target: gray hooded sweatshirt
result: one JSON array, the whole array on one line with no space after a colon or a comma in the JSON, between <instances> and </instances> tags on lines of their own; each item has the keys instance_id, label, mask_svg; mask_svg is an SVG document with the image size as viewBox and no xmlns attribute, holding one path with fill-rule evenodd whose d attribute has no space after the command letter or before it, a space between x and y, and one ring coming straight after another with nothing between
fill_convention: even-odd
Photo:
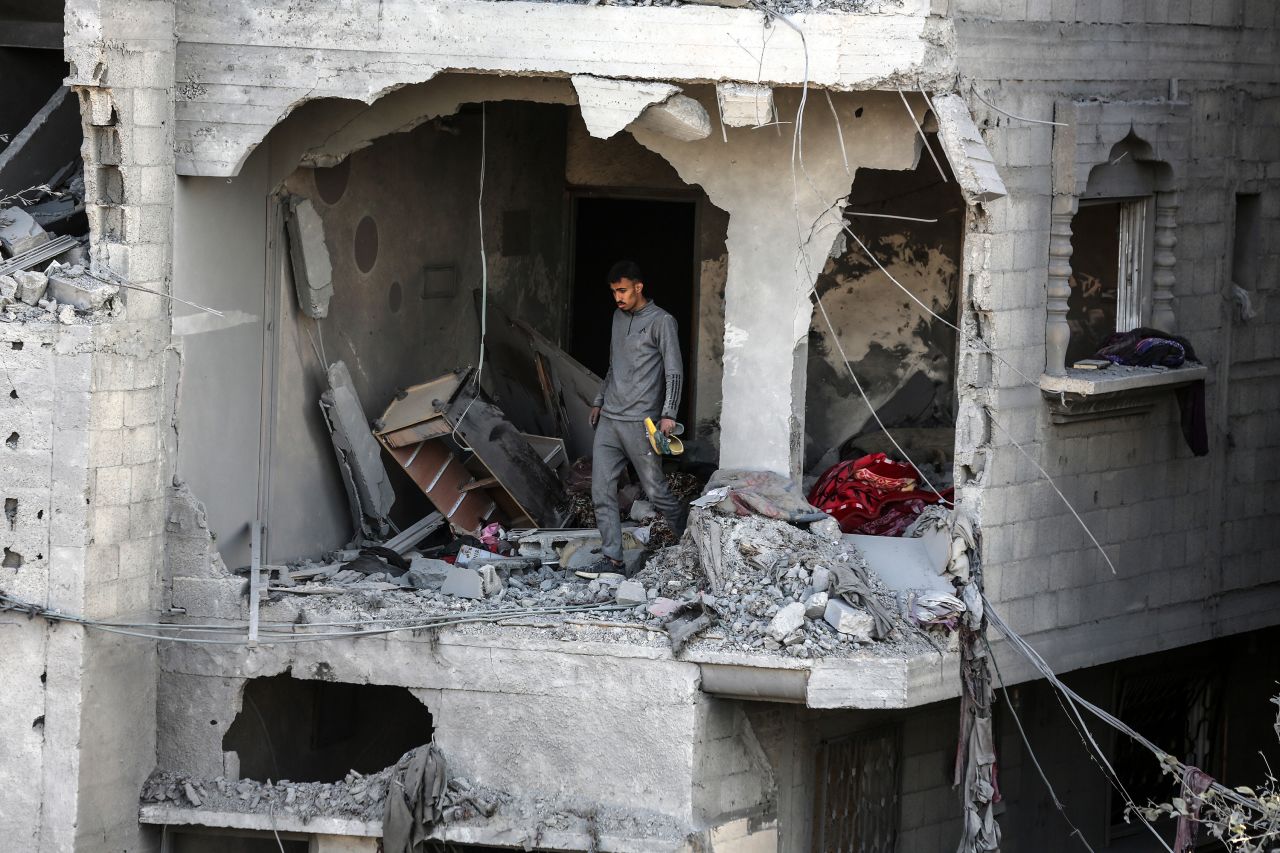
<instances>
[{"instance_id":1,"label":"gray hooded sweatshirt","mask_svg":"<svg viewBox=\"0 0 1280 853\"><path fill-rule=\"evenodd\" d=\"M594 402L595 406L601 407L603 416L614 420L641 421L648 417L675 418L682 391L683 371L675 318L651 301L633 313L617 310L613 318L609 369Z\"/></svg>"}]
</instances>

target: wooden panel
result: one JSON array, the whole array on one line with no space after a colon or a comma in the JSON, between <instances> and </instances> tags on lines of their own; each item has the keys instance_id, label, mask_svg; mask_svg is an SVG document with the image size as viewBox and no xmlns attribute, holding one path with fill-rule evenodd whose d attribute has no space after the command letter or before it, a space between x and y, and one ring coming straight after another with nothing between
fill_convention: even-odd
<instances>
[{"instance_id":1,"label":"wooden panel","mask_svg":"<svg viewBox=\"0 0 1280 853\"><path fill-rule=\"evenodd\" d=\"M404 397L393 400L382 414L379 436L440 417L434 406L434 401L448 402L457 390L464 377L457 374L448 374L429 382L413 386L406 390Z\"/></svg>"},{"instance_id":2,"label":"wooden panel","mask_svg":"<svg viewBox=\"0 0 1280 853\"><path fill-rule=\"evenodd\" d=\"M476 535L489 515L493 513L494 503L484 491L462 492L462 487L473 481L473 477L461 460L455 457L444 440L434 439L410 446L397 448L384 444L390 454L426 495L439 512L447 518L455 530Z\"/></svg>"}]
</instances>

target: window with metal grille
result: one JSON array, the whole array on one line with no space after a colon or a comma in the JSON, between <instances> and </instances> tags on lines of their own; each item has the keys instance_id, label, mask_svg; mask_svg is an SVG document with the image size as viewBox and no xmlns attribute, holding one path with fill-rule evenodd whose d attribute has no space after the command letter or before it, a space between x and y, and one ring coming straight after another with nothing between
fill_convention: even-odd
<instances>
[{"instance_id":1,"label":"window with metal grille","mask_svg":"<svg viewBox=\"0 0 1280 853\"><path fill-rule=\"evenodd\" d=\"M813 853L893 853L896 847L900 804L900 753L901 735L898 727L892 726L821 742L816 759L816 790Z\"/></svg>"},{"instance_id":2,"label":"window with metal grille","mask_svg":"<svg viewBox=\"0 0 1280 853\"><path fill-rule=\"evenodd\" d=\"M1205 671L1174 670L1120 676L1117 687L1117 716L1185 763L1198 767L1218 778L1222 776L1222 683L1219 675ZM1171 797L1179 796L1178 781L1163 772L1158 761L1143 747L1127 737L1118 736L1115 741L1113 764L1120 781L1136 805L1145 806L1152 802L1169 802ZM1111 795L1110 819L1113 837L1141 831L1135 823L1124 821L1126 802L1122 794L1113 788Z\"/></svg>"}]
</instances>

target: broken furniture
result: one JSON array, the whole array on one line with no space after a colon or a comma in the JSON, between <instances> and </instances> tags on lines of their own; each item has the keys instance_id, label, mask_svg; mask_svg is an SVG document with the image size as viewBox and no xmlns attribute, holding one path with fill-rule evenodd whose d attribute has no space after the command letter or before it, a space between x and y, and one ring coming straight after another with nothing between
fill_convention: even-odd
<instances>
[{"instance_id":1,"label":"broken furniture","mask_svg":"<svg viewBox=\"0 0 1280 853\"><path fill-rule=\"evenodd\" d=\"M376 438L457 532L475 535L490 521L499 520L508 525L558 527L567 519L567 496L553 467L565 464L565 447L559 439L525 434L518 430L472 381L472 371L449 374L400 392L376 423Z\"/></svg>"}]
</instances>

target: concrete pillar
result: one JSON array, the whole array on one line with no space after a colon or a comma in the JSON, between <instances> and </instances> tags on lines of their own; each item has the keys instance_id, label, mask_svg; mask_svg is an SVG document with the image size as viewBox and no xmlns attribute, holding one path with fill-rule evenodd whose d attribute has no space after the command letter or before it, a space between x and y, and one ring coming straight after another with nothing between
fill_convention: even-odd
<instances>
[{"instance_id":1,"label":"concrete pillar","mask_svg":"<svg viewBox=\"0 0 1280 853\"><path fill-rule=\"evenodd\" d=\"M4 335L5 366L22 369L10 377L17 395L5 416L23 419L17 446L24 451L18 512L32 512L32 524L25 527L23 584L8 590L36 603L98 619L153 622L160 567L165 483L171 478L163 437L169 417L163 391L164 354L169 342L169 305L162 297L131 291L123 298L124 312L89 326L14 325ZM31 655L2 664L0 678L20 684L0 706L28 733L16 740L0 729L0 742L17 745L0 759L0 833L17 848L49 851L151 849L137 822L137 791L155 764L156 655L153 642L61 625L50 629L39 619L16 624ZM169 288L173 174L172 144L175 19L173 0L67 0L65 53L72 69L67 81L80 100L91 257L141 286L164 292Z\"/></svg>"},{"instance_id":2,"label":"concrete pillar","mask_svg":"<svg viewBox=\"0 0 1280 853\"><path fill-rule=\"evenodd\" d=\"M729 213L720 467L770 470L796 477L803 462L805 385L808 335L813 316L809 293L840 230L842 199L849 193L856 168L912 169L922 147L911 114L920 120L926 108L922 98L912 99L909 113L896 92L832 93L833 110L822 93L811 92L804 110L802 144L795 144L796 119L802 93L796 89L776 89L773 93L782 129L730 128L698 141L680 141L634 125L630 130L639 142L667 159L685 181L702 186L714 204ZM713 87L686 90L714 115L717 107Z\"/></svg>"}]
</instances>

